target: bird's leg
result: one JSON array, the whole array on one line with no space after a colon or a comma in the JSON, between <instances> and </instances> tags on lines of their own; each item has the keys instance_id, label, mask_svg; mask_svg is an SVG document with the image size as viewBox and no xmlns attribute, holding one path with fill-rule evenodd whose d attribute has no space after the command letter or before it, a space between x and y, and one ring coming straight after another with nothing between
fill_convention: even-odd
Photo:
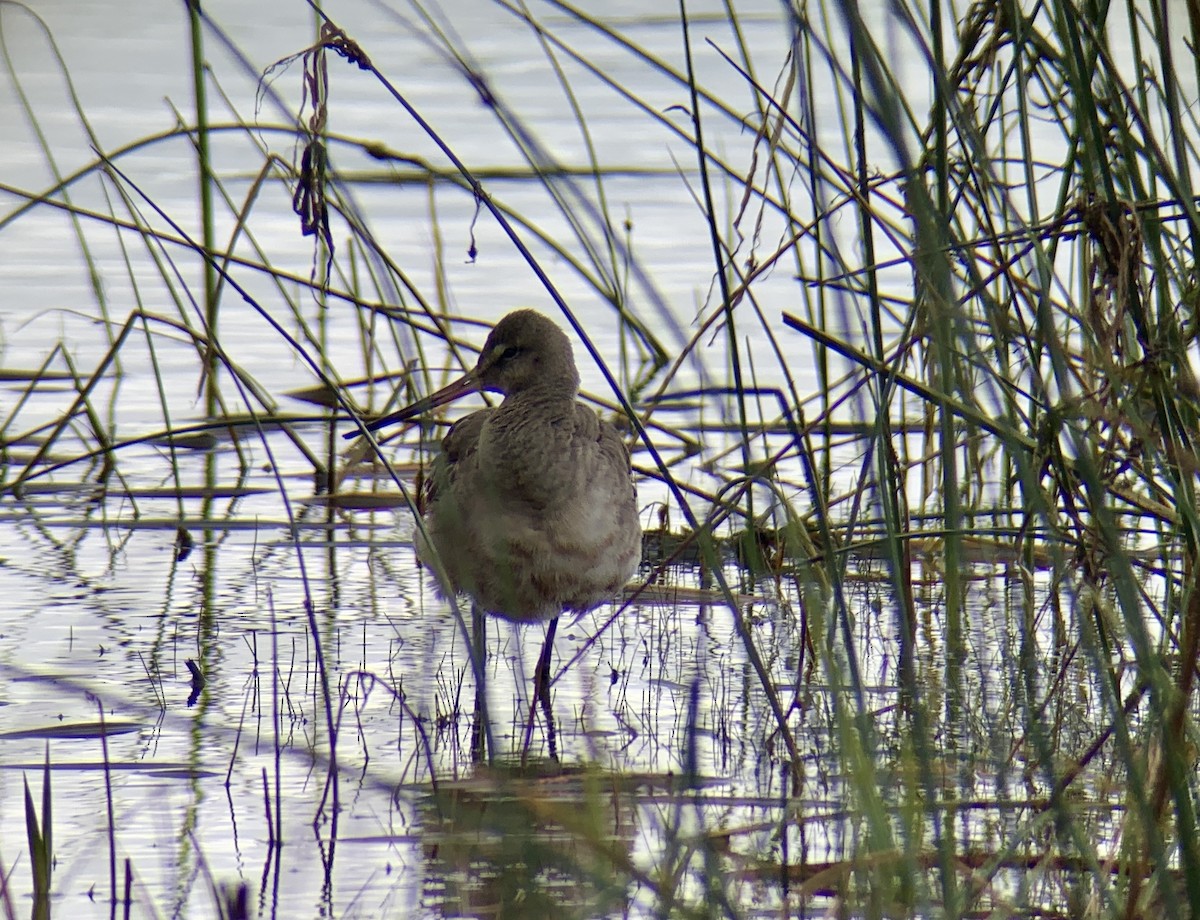
<instances>
[{"instance_id":1,"label":"bird's leg","mask_svg":"<svg viewBox=\"0 0 1200 920\"><path fill-rule=\"evenodd\" d=\"M557 616L548 623L545 640L541 654L534 673L535 691L535 700L541 699L547 707L549 705L550 671L554 640L558 620Z\"/></svg>"},{"instance_id":2,"label":"bird's leg","mask_svg":"<svg viewBox=\"0 0 1200 920\"><path fill-rule=\"evenodd\" d=\"M557 625L557 618L553 618L548 625L545 639L534 674L534 697L530 704L522 751L521 764L525 765L530 750L536 710L540 701L546 723L548 752L551 759L557 762L556 728L554 723L549 691L550 670L553 648L553 643Z\"/></svg>"},{"instance_id":3,"label":"bird's leg","mask_svg":"<svg viewBox=\"0 0 1200 920\"><path fill-rule=\"evenodd\" d=\"M473 602L471 606L472 626L472 648L470 654L475 681L475 709L472 733L472 758L475 763L481 763L495 753L490 746L490 725L487 707L486 682L485 676L486 668L486 622L484 612Z\"/></svg>"}]
</instances>

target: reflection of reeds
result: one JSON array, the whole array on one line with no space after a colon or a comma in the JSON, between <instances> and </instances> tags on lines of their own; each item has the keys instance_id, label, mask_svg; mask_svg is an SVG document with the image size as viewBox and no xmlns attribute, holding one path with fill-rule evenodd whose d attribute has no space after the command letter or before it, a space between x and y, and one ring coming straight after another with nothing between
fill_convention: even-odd
<instances>
[{"instance_id":1,"label":"reflection of reeds","mask_svg":"<svg viewBox=\"0 0 1200 920\"><path fill-rule=\"evenodd\" d=\"M344 78L340 54L409 104L358 38L328 27L300 62L310 110L299 120L262 87L280 123L210 111L222 77L203 66L206 20L191 7L196 108L183 128L131 141L66 176L44 140L52 188L9 192L23 200L0 218L0 237L40 211L62 211L93 285L91 306L76 305L102 332L89 349L70 336L3 375L14 395L0 406L0 492L69 568L72 548L42 525L38 490L78 490L81 527L105 500L129 502L135 524L186 534L203 590L196 667L207 673L216 649L214 563L246 500L268 483L297 548L304 527L354 530L373 508L411 509L405 465L420 461L426 441L349 462L335 453L347 417L428 391L441 364L469 365L477 331L451 315L438 194L470 195L511 237L536 277L558 298L540 265L556 259L610 312L574 326L581 339L607 321L620 342L597 406L627 422L639 472L663 513L647 533L646 602L682 597L731 617L756 703L780 803L769 903L792 906L808 833L792 805L812 786L810 734L819 729L844 805L857 815L835 891L850 913L963 913L1009 906L995 879L1034 851L1062 869L1057 883L1084 916L1200 913L1200 874L1191 712L1200 637L1200 521L1195 493L1200 388L1195 381L1196 116L1182 101L1195 91L1172 67L1172 30L1156 9L1109 23L1056 1L1031 8L976 4L958 22L922 20L924 6L892 6L885 34L846 4L791 9L788 60L758 58L746 33L763 23L731 13L713 47L694 45L678 65L566 5L545 21L514 8L533 27L547 70L573 111L587 163L563 165L446 33L429 38L527 161L515 175L446 167L327 129L330 83ZM609 87L691 158L654 182L688 182L706 227L712 265L692 286L708 295L695 328L681 331L612 186L625 165L602 162L588 110L573 89L580 69ZM357 186L397 179L428 184L437 278L424 289L375 237ZM571 849L594 831L564 821L546 838L537 793L521 790L511 815L492 802L484 810L541 856L569 854L555 872L585 880L606 910L623 856L602 847ZM197 231L139 195L137 153L182 144L197 168ZM1041 792L1045 801L991 832L992 858L963 863L972 828L953 803L974 798L981 761L997 801ZM297 551L322 711L319 732L337 778L339 674L330 674L315 594ZM700 834L698 884L655 887L658 908L713 911L736 902L717 880L725 853ZM119 233L130 278L153 265L155 296L116 308L88 235L95 224ZM312 382L298 395L322 414L289 416L255 349L261 343L304 363ZM295 204L297 227L317 240L308 272L282 264L256 231ZM556 237L505 199L499 178L537 183L566 230ZM1124 823L1102 840L1076 804L1120 776ZM133 370L151 382L160 423L133 432L123 423ZM237 185L214 167L213 144L243 139L260 158ZM686 865L683 808L663 811L664 865ZM225 335L229 309L258 311L266 331L254 348ZM701 738L699 704L681 700L690 734L671 740L688 766ZM348 328L362 360L348 386L330 335ZM746 612L763 596L775 602L771 636L799 637L774 648ZM402 173L341 173L338 162L358 150ZM76 203L76 186L99 177L110 209L99 214ZM578 51L578 30L624 61L620 70ZM176 263L202 266L202 291L188 291ZM705 87L733 74L744 96L731 99ZM48 840L49 798L28 837ZM480 806L461 797L444 803L464 820ZM673 568L694 570L696 585L667 585ZM497 873L496 899L527 877ZM171 643L163 632L148 655L155 669ZM875 699L876 671L892 683L886 704ZM305 153L286 163L274 150L295 145ZM1000 608L1004 629L977 628ZM204 419L183 423L198 394Z\"/></svg>"},{"instance_id":2,"label":"reflection of reeds","mask_svg":"<svg viewBox=\"0 0 1200 920\"><path fill-rule=\"evenodd\" d=\"M478 770L472 779L443 784L423 805L423 848L426 856L425 897L428 905L445 914L478 917L589 917L620 913L628 897L630 852L636 830L634 818L635 797L592 770L565 770L556 764L531 763L515 771L504 766Z\"/></svg>"}]
</instances>

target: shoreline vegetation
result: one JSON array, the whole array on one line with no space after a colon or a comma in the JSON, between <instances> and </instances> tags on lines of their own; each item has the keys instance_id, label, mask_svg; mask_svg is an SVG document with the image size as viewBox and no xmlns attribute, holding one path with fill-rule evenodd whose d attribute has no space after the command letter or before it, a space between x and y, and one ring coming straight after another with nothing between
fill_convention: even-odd
<instances>
[{"instance_id":1,"label":"shoreline vegetation","mask_svg":"<svg viewBox=\"0 0 1200 920\"><path fill-rule=\"evenodd\" d=\"M179 916L287 916L277 899L287 843L325 867L313 901L324 916L389 916L392 867L420 852L417 913L486 916L1200 917L1196 697L1200 639L1196 238L1198 26L1154 4L980 3L932 10L903 1L884 10L839 3L785 5L773 19L738 11L653 20L664 54L638 39L649 20L604 20L564 3L495 5L528 30L538 80L565 110L579 157L566 160L436 9L379 12L382 23L413 29L520 165L468 161L365 36L310 8L317 38L260 73L221 24L186 6L192 97L172 127L104 146L80 103L70 114L94 152L85 164L59 157L44 109L13 59L15 35L37 35L69 85L73 65L30 5L0 7L4 74L53 182L28 189L0 180L0 248L50 214L59 218L54 245L90 277L90 299L61 310L62 336L43 351L26 346L24 321L5 327L0 415L0 509L14 525L5 548L23 575L66 570L83 540L109 540L112 567L141 564L123 549L140 530L174 531L170 582L200 586L181 655L178 626L131 636L164 720L199 719L240 807L254 810L266 865L253 879L211 873L193 822L161 817L162 846L188 870ZM423 589L382 550L408 546L395 521L412 519L443 418L342 451L352 417L382 415L471 364L486 321L464 314L447 259L477 260L480 245L513 253L595 377L586 398L627 434L643 499L644 564L626 596L567 629L554 680L588 694L546 719L519 696L503 700L513 755L492 767L470 763L472 671L450 653L427 674L396 673L394 651L338 631L339 603L395 613ZM173 915L169 893L141 887L155 857L125 841L113 809L124 779L113 699L65 735L41 724L0 735L46 746L45 767L25 758L24 839L3 835L2 914L71 912L70 809L67 737L88 740L109 876L93 892L131 917ZM686 189L710 259L687 304L672 299L636 223L629 197L662 185ZM241 590L263 626L252 634L255 726L203 720L229 689L217 572L222 553L248 559ZM369 79L415 138L412 151L343 130L337 88ZM639 133L661 135L670 163L609 162L589 102L600 87ZM425 188L432 239L388 249L369 196L387 187ZM170 154L194 188L194 205L177 214L147 190L145 153ZM338 827L364 788L396 810L370 844ZM387 864L356 892L334 894L335 854ZM10 665L0 684L27 678L74 699L90 692ZM310 249L307 266L275 257L280 226ZM391 741L369 737L367 702L387 706ZM227 87L251 79L255 111L240 111ZM186 786L213 769L200 755L178 768ZM523 660L500 638L488 674ZM177 707L166 675L181 673L193 699ZM319 798L290 797L299 763ZM315 832L302 841L286 823L303 809ZM228 778L251 756L257 789ZM776 35L770 60L756 37ZM412 686L430 685L431 712Z\"/></svg>"}]
</instances>

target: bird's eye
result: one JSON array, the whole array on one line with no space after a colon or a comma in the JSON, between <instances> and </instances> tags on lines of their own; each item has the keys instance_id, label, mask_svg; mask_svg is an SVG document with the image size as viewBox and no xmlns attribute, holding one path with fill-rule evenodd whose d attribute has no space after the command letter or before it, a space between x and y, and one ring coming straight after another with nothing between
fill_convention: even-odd
<instances>
[{"instance_id":1,"label":"bird's eye","mask_svg":"<svg viewBox=\"0 0 1200 920\"><path fill-rule=\"evenodd\" d=\"M522 347L511 345L503 345L500 349L495 361L495 366L501 367L509 363L525 351Z\"/></svg>"}]
</instances>

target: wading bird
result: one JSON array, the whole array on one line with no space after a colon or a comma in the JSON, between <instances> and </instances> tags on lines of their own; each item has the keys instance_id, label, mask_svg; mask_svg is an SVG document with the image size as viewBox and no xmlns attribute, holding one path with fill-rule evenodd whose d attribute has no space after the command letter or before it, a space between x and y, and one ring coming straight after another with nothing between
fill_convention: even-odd
<instances>
[{"instance_id":1,"label":"wading bird","mask_svg":"<svg viewBox=\"0 0 1200 920\"><path fill-rule=\"evenodd\" d=\"M546 639L535 674L535 696L549 707L549 671L557 620L561 613L586 613L616 596L635 572L641 557L641 533L628 451L616 429L577 399L580 380L569 339L555 323L531 309L510 312L491 331L474 368L459 380L425 398L367 425L369 431L410 419L471 392L492 391L505 396L499 407L480 409L452 425L430 474L424 512L424 533L417 538L418 557L429 563L436 557L449 583L440 589L471 597L477 650L482 649L483 612L521 623L548 621Z\"/></svg>"}]
</instances>

